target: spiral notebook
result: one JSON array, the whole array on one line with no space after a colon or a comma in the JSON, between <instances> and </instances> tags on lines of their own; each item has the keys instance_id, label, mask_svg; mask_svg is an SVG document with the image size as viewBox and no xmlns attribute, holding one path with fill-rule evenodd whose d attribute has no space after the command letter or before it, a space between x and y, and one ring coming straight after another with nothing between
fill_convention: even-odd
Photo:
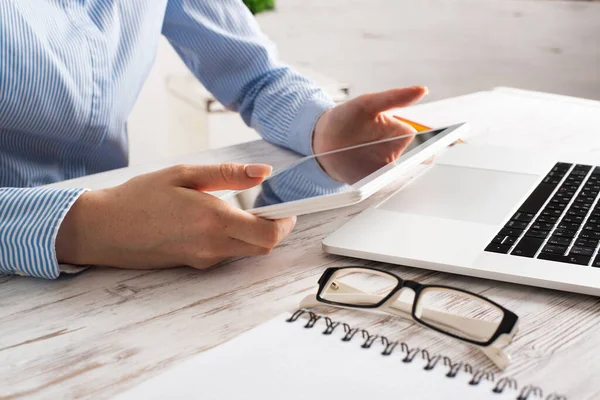
<instances>
[{"instance_id":1,"label":"spiral notebook","mask_svg":"<svg viewBox=\"0 0 600 400\"><path fill-rule=\"evenodd\" d=\"M192 358L118 396L118 400L145 399L246 399L331 400L466 399L524 400L528 399L565 400L566 397L553 394L545 395L541 388L533 386L518 387L517 382L506 378L494 381L492 374L476 372L467 364L452 362L449 358L433 355L425 350L413 349L406 344L303 310L291 314L282 315L224 344Z\"/></svg>"}]
</instances>

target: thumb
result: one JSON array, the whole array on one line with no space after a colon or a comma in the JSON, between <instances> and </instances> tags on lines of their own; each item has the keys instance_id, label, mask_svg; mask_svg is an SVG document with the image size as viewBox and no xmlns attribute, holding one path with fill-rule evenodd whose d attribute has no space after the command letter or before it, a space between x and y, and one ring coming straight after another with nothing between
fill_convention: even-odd
<instances>
[{"instance_id":1,"label":"thumb","mask_svg":"<svg viewBox=\"0 0 600 400\"><path fill-rule=\"evenodd\" d=\"M176 166L168 169L168 175L172 184L182 187L205 191L228 190L240 190L253 187L264 181L272 172L272 167L264 164L248 164L225 163L214 165L186 165Z\"/></svg>"},{"instance_id":2,"label":"thumb","mask_svg":"<svg viewBox=\"0 0 600 400\"><path fill-rule=\"evenodd\" d=\"M427 87L417 86L393 89L387 91L362 95L360 98L364 103L362 108L369 113L375 115L393 108L402 107L406 107L417 102L429 93Z\"/></svg>"}]
</instances>

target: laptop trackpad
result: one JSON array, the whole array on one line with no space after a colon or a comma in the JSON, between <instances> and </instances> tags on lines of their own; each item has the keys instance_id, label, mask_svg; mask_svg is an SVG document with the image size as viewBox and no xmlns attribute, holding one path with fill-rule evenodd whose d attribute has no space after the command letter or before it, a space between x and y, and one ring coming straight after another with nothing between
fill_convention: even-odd
<instances>
[{"instance_id":1,"label":"laptop trackpad","mask_svg":"<svg viewBox=\"0 0 600 400\"><path fill-rule=\"evenodd\" d=\"M434 165L430 170L381 204L377 208L391 211L488 224L498 224L502 222L508 212L514 209L520 202L524 201L525 195L530 192L535 184L539 180L539 176L535 175L444 165Z\"/></svg>"}]
</instances>

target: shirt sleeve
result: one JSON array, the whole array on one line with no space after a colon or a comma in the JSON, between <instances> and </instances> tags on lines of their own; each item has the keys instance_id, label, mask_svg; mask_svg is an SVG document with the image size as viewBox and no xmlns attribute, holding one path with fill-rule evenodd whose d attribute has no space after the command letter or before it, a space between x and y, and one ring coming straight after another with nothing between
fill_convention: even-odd
<instances>
[{"instance_id":1,"label":"shirt sleeve","mask_svg":"<svg viewBox=\"0 0 600 400\"><path fill-rule=\"evenodd\" d=\"M228 109L239 112L246 123L257 130L265 139L273 143L293 150L303 155L311 154L311 133L317 118L334 104L330 97L311 81L278 61L274 45L261 31L256 20L241 0L169 0L163 26L163 33L188 67L210 92Z\"/></svg>"},{"instance_id":2,"label":"shirt sleeve","mask_svg":"<svg viewBox=\"0 0 600 400\"><path fill-rule=\"evenodd\" d=\"M0 188L0 273L14 274L52 279L57 278L60 272L56 254L55 244L58 230L66 214L73 204L86 189L62 189L43 187L37 188Z\"/></svg>"},{"instance_id":3,"label":"shirt sleeve","mask_svg":"<svg viewBox=\"0 0 600 400\"><path fill-rule=\"evenodd\" d=\"M277 145L288 148L302 155L312 155L312 135L316 121L323 112L334 106L333 100L313 82L278 61L274 44L262 33L255 19L241 0L170 0L167 6L163 28L163 33L187 66L210 92L227 108L240 113L246 124L257 130L265 140ZM272 189L285 201L332 191L341 186L330 180L326 188L320 187L322 172L316 164L305 170L299 176L278 178L272 182Z\"/></svg>"}]
</instances>

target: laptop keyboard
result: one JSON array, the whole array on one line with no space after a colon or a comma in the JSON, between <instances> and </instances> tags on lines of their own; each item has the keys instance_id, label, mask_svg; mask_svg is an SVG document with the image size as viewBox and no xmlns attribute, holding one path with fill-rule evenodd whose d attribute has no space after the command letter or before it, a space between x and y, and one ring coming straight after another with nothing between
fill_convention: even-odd
<instances>
[{"instance_id":1,"label":"laptop keyboard","mask_svg":"<svg viewBox=\"0 0 600 400\"><path fill-rule=\"evenodd\" d=\"M557 163L520 207L511 219L486 248L485 251L587 266L600 267L600 256L598 252L600 239L600 167L579 164Z\"/></svg>"}]
</instances>

